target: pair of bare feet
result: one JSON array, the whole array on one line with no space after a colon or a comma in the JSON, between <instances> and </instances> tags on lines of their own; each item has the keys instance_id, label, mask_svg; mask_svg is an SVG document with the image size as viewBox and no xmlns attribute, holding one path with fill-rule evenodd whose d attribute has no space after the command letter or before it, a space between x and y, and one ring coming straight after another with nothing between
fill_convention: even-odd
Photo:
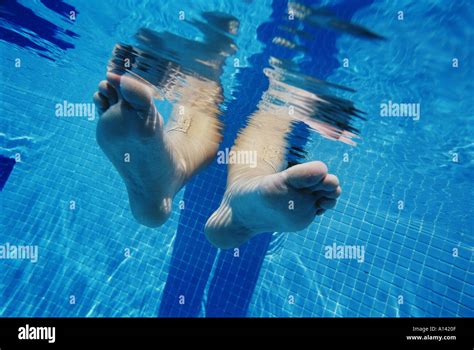
<instances>
[{"instance_id":1,"label":"pair of bare feet","mask_svg":"<svg viewBox=\"0 0 474 350\"><path fill-rule=\"evenodd\" d=\"M216 155L221 139L221 132L216 109L209 108L213 104L201 106L193 100L192 94L182 94L178 112L176 107L166 126L153 101L152 88L129 75L119 75L109 72L106 80L100 82L98 92L93 96L100 115L97 130L97 142L125 181L132 213L138 222L149 227L161 226L170 215L173 197L195 173L211 162ZM307 227L316 216L333 207L341 191L337 177L328 173L326 165L318 161L300 164L287 169L281 168L282 149L278 150L284 139L284 132L268 135L261 131L260 126L250 125L241 134L242 141L237 140L235 147L251 147L258 155L257 167L229 164L229 175L226 193L219 208L213 213L206 223L205 234L210 242L220 248L232 248L240 245L257 234L264 232L298 231ZM215 102L220 102L220 89L211 83L196 80L189 82L189 92L198 89ZM264 121L266 112L260 111L253 117ZM246 138L255 141L245 144Z\"/></svg>"}]
</instances>

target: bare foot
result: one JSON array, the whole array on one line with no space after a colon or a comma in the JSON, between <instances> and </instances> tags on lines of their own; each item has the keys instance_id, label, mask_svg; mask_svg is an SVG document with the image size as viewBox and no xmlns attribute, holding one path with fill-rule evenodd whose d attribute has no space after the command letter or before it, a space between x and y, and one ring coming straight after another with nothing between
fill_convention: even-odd
<instances>
[{"instance_id":1,"label":"bare foot","mask_svg":"<svg viewBox=\"0 0 474 350\"><path fill-rule=\"evenodd\" d=\"M169 216L172 208L172 200L174 196L194 173L207 162L211 160L215 153L211 146L207 147L205 154L193 155L194 150L186 141L186 131L191 121L191 117L187 118L186 128L179 131L165 131L162 117L156 109L153 101L151 88L147 85L128 75L122 76L109 72L106 81L102 81L99 85L99 90L93 97L101 115L96 132L97 142L124 180L128 193L132 213L138 222L150 227L155 227L164 223ZM216 136L215 146L217 150L219 136ZM173 137L176 133L179 138L180 143ZM194 159L200 159L198 165Z\"/></svg>"},{"instance_id":2,"label":"bare foot","mask_svg":"<svg viewBox=\"0 0 474 350\"><path fill-rule=\"evenodd\" d=\"M341 191L337 177L328 173L326 165L319 160L297 165L283 171L268 175L240 178L228 186L220 207L215 211L206 224L206 235L210 242L220 248L232 248L240 245L258 233L280 231L298 231L307 227L314 219L316 215L321 215L325 210L333 208Z\"/></svg>"}]
</instances>

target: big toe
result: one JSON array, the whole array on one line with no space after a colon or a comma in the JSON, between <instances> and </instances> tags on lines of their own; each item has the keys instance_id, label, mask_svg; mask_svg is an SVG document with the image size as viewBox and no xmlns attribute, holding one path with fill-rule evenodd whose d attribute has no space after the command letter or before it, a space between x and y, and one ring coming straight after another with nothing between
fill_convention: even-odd
<instances>
[{"instance_id":1,"label":"big toe","mask_svg":"<svg viewBox=\"0 0 474 350\"><path fill-rule=\"evenodd\" d=\"M151 88L137 79L129 75L119 75L112 72L107 72L107 80L115 89L120 97L132 108L138 111L148 112L151 106L153 106L153 101Z\"/></svg>"},{"instance_id":2,"label":"big toe","mask_svg":"<svg viewBox=\"0 0 474 350\"><path fill-rule=\"evenodd\" d=\"M317 161L313 161L308 163L300 164L296 165L286 170L286 182L292 187L297 189L301 189L310 188L320 183L327 175L328 171L327 167L323 162Z\"/></svg>"}]
</instances>

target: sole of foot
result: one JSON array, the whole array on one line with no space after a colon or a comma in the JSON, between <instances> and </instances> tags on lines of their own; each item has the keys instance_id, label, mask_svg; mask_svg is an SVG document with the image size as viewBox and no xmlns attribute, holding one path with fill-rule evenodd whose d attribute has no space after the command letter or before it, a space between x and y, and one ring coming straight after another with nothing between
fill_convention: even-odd
<instances>
[{"instance_id":1,"label":"sole of foot","mask_svg":"<svg viewBox=\"0 0 474 350\"><path fill-rule=\"evenodd\" d=\"M265 232L290 232L302 230L312 223L315 217L334 207L341 192L338 179L335 175L329 174L327 167L324 163L316 161L296 165L278 173L250 178L242 178L229 185L220 206L207 221L205 231L208 240L217 247L225 249L237 247L257 234Z\"/></svg>"}]
</instances>

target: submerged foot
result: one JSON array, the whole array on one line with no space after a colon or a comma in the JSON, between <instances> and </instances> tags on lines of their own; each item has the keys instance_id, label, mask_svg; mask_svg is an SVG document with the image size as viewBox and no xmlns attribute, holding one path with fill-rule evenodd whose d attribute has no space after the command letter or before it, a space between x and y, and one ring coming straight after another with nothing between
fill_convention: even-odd
<instances>
[{"instance_id":1,"label":"submerged foot","mask_svg":"<svg viewBox=\"0 0 474 350\"><path fill-rule=\"evenodd\" d=\"M220 248L232 248L240 245L258 233L280 231L298 231L307 227L314 219L315 215L321 215L325 210L333 208L341 191L337 177L328 173L326 165L321 162L315 161L297 165L278 173L250 178L242 178L237 180L228 187L221 205L212 215L206 224L206 235L210 242Z\"/></svg>"},{"instance_id":2,"label":"submerged foot","mask_svg":"<svg viewBox=\"0 0 474 350\"><path fill-rule=\"evenodd\" d=\"M170 215L172 198L183 185L192 172L182 159L180 145L171 145L163 130L163 120L153 103L152 91L149 86L128 75L121 76L113 73L107 73L107 81L102 81L99 85L99 90L94 96L94 101L98 108L101 116L98 123L96 134L98 144L113 164L123 179L127 189L132 212L137 221L147 226L154 227L163 224Z\"/></svg>"}]
</instances>

